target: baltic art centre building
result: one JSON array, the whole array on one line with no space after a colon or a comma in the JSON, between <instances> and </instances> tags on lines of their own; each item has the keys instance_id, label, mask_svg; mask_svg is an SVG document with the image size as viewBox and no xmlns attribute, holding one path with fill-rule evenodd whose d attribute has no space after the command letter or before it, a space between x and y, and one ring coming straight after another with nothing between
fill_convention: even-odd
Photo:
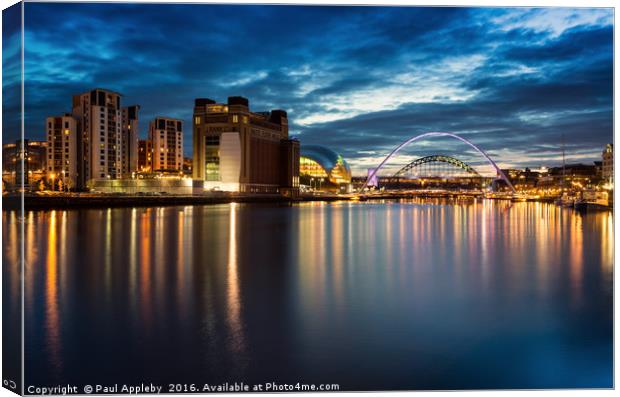
<instances>
[{"instance_id":1,"label":"baltic art centre building","mask_svg":"<svg viewBox=\"0 0 620 397\"><path fill-rule=\"evenodd\" d=\"M238 96L228 97L227 103L218 103L212 99L204 98L196 98L193 114L193 180L208 190L218 190L251 193L280 193L288 196L297 194L299 190L299 141L289 138L287 113L283 110L273 110L266 112L251 112L248 99Z\"/></svg>"}]
</instances>

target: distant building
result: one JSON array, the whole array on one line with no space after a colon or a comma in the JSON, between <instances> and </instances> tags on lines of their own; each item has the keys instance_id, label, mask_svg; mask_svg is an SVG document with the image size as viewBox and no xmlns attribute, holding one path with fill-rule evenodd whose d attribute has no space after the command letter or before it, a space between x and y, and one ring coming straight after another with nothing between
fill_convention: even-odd
<instances>
[{"instance_id":1,"label":"distant building","mask_svg":"<svg viewBox=\"0 0 620 397\"><path fill-rule=\"evenodd\" d=\"M192 158L188 157L183 157L183 173L191 177L192 173L192 162L193 162Z\"/></svg>"},{"instance_id":2,"label":"distant building","mask_svg":"<svg viewBox=\"0 0 620 397\"><path fill-rule=\"evenodd\" d=\"M177 119L164 117L158 117L154 120L150 122L149 129L149 137L152 147L152 172L164 171L167 172L181 172L183 168L183 130L182 121Z\"/></svg>"},{"instance_id":3,"label":"distant building","mask_svg":"<svg viewBox=\"0 0 620 397\"><path fill-rule=\"evenodd\" d=\"M213 100L205 98L196 99L193 115L193 179L202 183L204 188L255 193L274 193L295 194L298 190L298 163L299 141L289 139L287 113L283 110L256 113L250 111L248 98L240 97L229 97L227 103L217 103Z\"/></svg>"},{"instance_id":4,"label":"distant building","mask_svg":"<svg viewBox=\"0 0 620 397\"><path fill-rule=\"evenodd\" d=\"M108 90L98 88L73 97L73 117L78 121L78 133L77 137L78 153L78 188L84 188L91 179L111 178L113 179L122 177L121 146L121 94Z\"/></svg>"},{"instance_id":5,"label":"distant building","mask_svg":"<svg viewBox=\"0 0 620 397\"><path fill-rule=\"evenodd\" d=\"M508 170L508 173L504 172L505 176L506 174L517 191L522 191L532 189L536 187L539 182L541 178L541 172L537 171L533 171L529 168L525 168L525 170L519 170L518 169L516 173L512 172L515 170Z\"/></svg>"},{"instance_id":6,"label":"distant building","mask_svg":"<svg viewBox=\"0 0 620 397\"><path fill-rule=\"evenodd\" d=\"M350 191L351 181L351 171L349 166L342 156L327 147L316 145L302 145L300 159L300 184L307 186L313 190L325 190L345 192Z\"/></svg>"},{"instance_id":7,"label":"distant building","mask_svg":"<svg viewBox=\"0 0 620 397\"><path fill-rule=\"evenodd\" d=\"M152 168L152 145L150 139L143 140L138 140L138 172L147 173L151 172Z\"/></svg>"},{"instance_id":8,"label":"distant building","mask_svg":"<svg viewBox=\"0 0 620 397\"><path fill-rule=\"evenodd\" d=\"M601 161L594 161L595 168L596 170L596 174L598 178L602 178L602 172L603 162Z\"/></svg>"},{"instance_id":9,"label":"distant building","mask_svg":"<svg viewBox=\"0 0 620 397\"><path fill-rule=\"evenodd\" d=\"M600 182L600 174L597 170L595 163L587 164L578 163L576 164L566 164L565 166L561 166L550 168L548 174L550 178L545 178L545 184L547 184L551 181L562 188L580 190L586 188L590 188Z\"/></svg>"},{"instance_id":10,"label":"distant building","mask_svg":"<svg viewBox=\"0 0 620 397\"><path fill-rule=\"evenodd\" d=\"M3 144L2 149L2 156L3 160L2 173L3 185L7 188L15 188L21 186L23 175L24 187L29 188L36 188L37 183L45 178L46 173L47 153L47 141L40 141L24 140L22 145L21 139L13 143Z\"/></svg>"},{"instance_id":11,"label":"distant building","mask_svg":"<svg viewBox=\"0 0 620 397\"><path fill-rule=\"evenodd\" d=\"M137 105L125 107L121 110L122 119L121 134L121 176L125 178L131 178L138 170L138 136L139 128L138 123L139 119L138 114L141 107Z\"/></svg>"},{"instance_id":12,"label":"distant building","mask_svg":"<svg viewBox=\"0 0 620 397\"><path fill-rule=\"evenodd\" d=\"M48 180L52 185L62 180L63 189L72 189L76 188L78 180L78 153L77 140L78 129L77 120L70 114L66 114L59 116L46 118L47 136L47 176Z\"/></svg>"},{"instance_id":13,"label":"distant building","mask_svg":"<svg viewBox=\"0 0 620 397\"><path fill-rule=\"evenodd\" d=\"M613 183L614 174L613 153L613 144L607 144L602 154L602 178L605 183Z\"/></svg>"},{"instance_id":14,"label":"distant building","mask_svg":"<svg viewBox=\"0 0 620 397\"><path fill-rule=\"evenodd\" d=\"M555 175L560 176L564 175L567 177L580 177L595 178L597 174L597 170L594 163L590 164L584 164L579 163L575 164L567 164L564 166L549 168L549 175Z\"/></svg>"}]
</instances>

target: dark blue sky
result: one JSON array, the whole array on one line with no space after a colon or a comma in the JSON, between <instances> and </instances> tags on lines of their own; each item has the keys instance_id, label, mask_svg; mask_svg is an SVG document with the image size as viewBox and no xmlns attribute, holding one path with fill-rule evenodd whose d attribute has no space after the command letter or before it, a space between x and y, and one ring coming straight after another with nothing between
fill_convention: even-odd
<instances>
[{"instance_id":1,"label":"dark blue sky","mask_svg":"<svg viewBox=\"0 0 620 397\"><path fill-rule=\"evenodd\" d=\"M71 95L99 86L123 93L123 104L141 104L141 136L145 136L149 120L159 114L185 119L185 150L191 155L191 116L194 97L208 97L224 102L229 95L247 96L254 111L283 108L289 112L291 131L304 144L325 144L342 153L356 171L374 165L392 148L409 137L429 130L458 132L484 148L503 166L532 166L559 164L563 135L569 162L598 160L604 144L612 141L613 10L609 9L448 8L264 6L26 3L26 136L43 139L44 117L71 110ZM409 148L396 164L430 153L452 154L474 163L479 160L463 145L439 138ZM18 124L5 119L5 134L18 134Z\"/></svg>"}]
</instances>

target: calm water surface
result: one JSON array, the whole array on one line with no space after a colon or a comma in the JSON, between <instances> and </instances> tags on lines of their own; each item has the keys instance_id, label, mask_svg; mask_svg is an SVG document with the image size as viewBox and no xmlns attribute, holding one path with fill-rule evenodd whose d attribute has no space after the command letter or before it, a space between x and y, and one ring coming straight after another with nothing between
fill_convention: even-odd
<instances>
[{"instance_id":1,"label":"calm water surface","mask_svg":"<svg viewBox=\"0 0 620 397\"><path fill-rule=\"evenodd\" d=\"M613 214L607 213L580 214L548 204L482 201L467 204L411 201L407 202L313 203L291 206L241 205L27 212L25 225L27 260L25 272L26 385L133 383L277 382L338 383L342 390L393 389L612 387ZM4 264L16 263L17 213L3 210ZM4 291L16 301L20 283L9 270Z\"/></svg>"}]
</instances>

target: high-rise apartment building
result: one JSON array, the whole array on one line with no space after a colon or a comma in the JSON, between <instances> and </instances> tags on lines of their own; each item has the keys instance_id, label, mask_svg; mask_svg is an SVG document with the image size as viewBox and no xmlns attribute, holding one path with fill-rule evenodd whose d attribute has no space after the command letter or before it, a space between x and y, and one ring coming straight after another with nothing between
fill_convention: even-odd
<instances>
[{"instance_id":1,"label":"high-rise apartment building","mask_svg":"<svg viewBox=\"0 0 620 397\"><path fill-rule=\"evenodd\" d=\"M124 107L121 110L122 125L121 123L121 176L125 178L132 177L138 170L138 138L139 128L138 123L140 106L136 105Z\"/></svg>"},{"instance_id":2,"label":"high-rise apartment building","mask_svg":"<svg viewBox=\"0 0 620 397\"><path fill-rule=\"evenodd\" d=\"M152 145L150 139L143 140L138 140L138 172L147 173L151 172L152 168Z\"/></svg>"},{"instance_id":3,"label":"high-rise apartment building","mask_svg":"<svg viewBox=\"0 0 620 397\"><path fill-rule=\"evenodd\" d=\"M121 94L112 91L98 88L73 97L73 117L77 120L78 130L77 138L78 156L78 187L85 187L88 181L92 179L111 178L120 178L122 174L121 149Z\"/></svg>"},{"instance_id":4,"label":"high-rise apartment building","mask_svg":"<svg viewBox=\"0 0 620 397\"><path fill-rule=\"evenodd\" d=\"M183 168L183 130L182 121L177 119L165 117L158 117L154 120L150 122L149 129L149 137L152 147L152 172L162 171L167 172L182 172Z\"/></svg>"},{"instance_id":5,"label":"high-rise apartment building","mask_svg":"<svg viewBox=\"0 0 620 397\"><path fill-rule=\"evenodd\" d=\"M70 113L55 117L49 117L46 119L47 137L47 176L51 183L56 183L61 180L64 188L75 189L78 185L78 122Z\"/></svg>"},{"instance_id":6,"label":"high-rise apartment building","mask_svg":"<svg viewBox=\"0 0 620 397\"><path fill-rule=\"evenodd\" d=\"M24 188L36 188L38 181L45 178L47 171L47 141L35 141L27 139L23 140L20 139L15 142L3 144L2 149L2 178L7 188L22 187L22 181Z\"/></svg>"},{"instance_id":7,"label":"high-rise apartment building","mask_svg":"<svg viewBox=\"0 0 620 397\"><path fill-rule=\"evenodd\" d=\"M287 113L283 110L256 113L250 111L247 98L235 96L228 98L227 103L219 103L207 98L196 99L193 115L193 180L204 181L204 188L255 193L287 193L292 189L298 189L299 165L299 141L288 139L288 124Z\"/></svg>"},{"instance_id":8,"label":"high-rise apartment building","mask_svg":"<svg viewBox=\"0 0 620 397\"><path fill-rule=\"evenodd\" d=\"M613 144L607 144L602 154L602 160L603 158L602 167L602 177L605 183L613 183L614 173L614 165Z\"/></svg>"}]
</instances>

